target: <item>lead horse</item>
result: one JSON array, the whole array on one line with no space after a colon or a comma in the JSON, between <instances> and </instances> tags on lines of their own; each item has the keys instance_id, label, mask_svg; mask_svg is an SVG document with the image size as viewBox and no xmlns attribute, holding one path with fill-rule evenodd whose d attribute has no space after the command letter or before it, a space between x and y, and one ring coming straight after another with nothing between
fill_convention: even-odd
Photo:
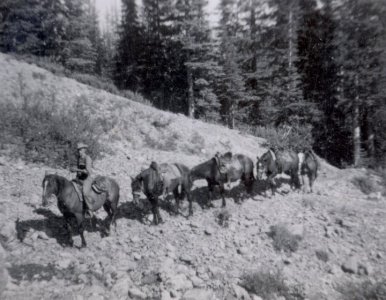
<instances>
[{"instance_id":1,"label":"lead horse","mask_svg":"<svg viewBox=\"0 0 386 300\"><path fill-rule=\"evenodd\" d=\"M71 219L76 218L78 226L78 231L81 237L82 243L82 247L86 247L87 245L84 235L84 204L81 198L81 194L74 185L76 183L56 174L46 174L42 182L43 191L42 202L43 207L49 205L49 198L53 195L55 195L57 199L57 204L59 209L63 215L69 237L69 242L72 247L73 245ZM107 232L105 233L109 234L110 226L113 223L116 227L116 221L117 207L119 199L119 186L115 180L108 177L99 176L96 178L104 183L104 187L103 191L97 191L91 188L88 196L92 201L91 210L96 212L102 205L108 215L105 221Z\"/></svg>"},{"instance_id":2,"label":"lead horse","mask_svg":"<svg viewBox=\"0 0 386 300\"><path fill-rule=\"evenodd\" d=\"M292 150L281 150L276 151L271 148L260 157L257 157L256 169L259 180L261 180L264 173L267 177L267 181L271 187L272 196L275 195L276 189L274 179L278 174L285 173L291 177L290 184L291 188L300 188L299 171L299 158L296 152Z\"/></svg>"},{"instance_id":3,"label":"lead horse","mask_svg":"<svg viewBox=\"0 0 386 300\"><path fill-rule=\"evenodd\" d=\"M247 193L252 193L253 183L255 179L253 173L253 162L249 157L242 154L238 154L232 155L231 152L227 152L222 155L216 155L211 159L192 168L190 174L192 181L201 179L205 179L208 184L209 196L208 205L211 205L211 201L213 197L214 186L218 185L220 188L220 192L222 199L222 207L226 207L226 201L224 197L224 184L236 181L241 179L246 187Z\"/></svg>"}]
</instances>

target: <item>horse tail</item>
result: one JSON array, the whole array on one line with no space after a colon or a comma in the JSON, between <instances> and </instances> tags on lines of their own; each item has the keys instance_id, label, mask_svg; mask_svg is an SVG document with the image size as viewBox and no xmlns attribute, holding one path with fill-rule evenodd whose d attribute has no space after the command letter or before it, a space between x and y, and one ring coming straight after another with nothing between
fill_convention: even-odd
<instances>
[{"instance_id":1,"label":"horse tail","mask_svg":"<svg viewBox=\"0 0 386 300\"><path fill-rule=\"evenodd\" d=\"M176 166L180 173L183 181L183 183L185 183L187 184L189 189L191 188L193 181L192 175L189 168L182 164L177 163L173 164Z\"/></svg>"}]
</instances>

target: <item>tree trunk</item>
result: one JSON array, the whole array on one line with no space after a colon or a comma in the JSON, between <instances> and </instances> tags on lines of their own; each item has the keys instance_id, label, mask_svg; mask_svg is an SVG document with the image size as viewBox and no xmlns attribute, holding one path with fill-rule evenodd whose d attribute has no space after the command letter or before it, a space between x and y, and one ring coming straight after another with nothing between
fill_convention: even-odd
<instances>
[{"instance_id":1,"label":"tree trunk","mask_svg":"<svg viewBox=\"0 0 386 300\"><path fill-rule=\"evenodd\" d=\"M367 154L369 159L369 163L371 167L374 167L375 157L375 144L374 139L375 141L375 135L371 118L373 115L370 108L368 112L367 110L366 118L367 128Z\"/></svg>"},{"instance_id":2,"label":"tree trunk","mask_svg":"<svg viewBox=\"0 0 386 300\"><path fill-rule=\"evenodd\" d=\"M187 67L187 74L188 92L188 115L190 118L194 118L195 111L195 107L193 91L193 84L192 71L190 67Z\"/></svg>"},{"instance_id":3,"label":"tree trunk","mask_svg":"<svg viewBox=\"0 0 386 300\"><path fill-rule=\"evenodd\" d=\"M293 54L293 22L293 8L291 4L289 7L288 31L288 66L289 70L290 70L292 66Z\"/></svg>"},{"instance_id":4,"label":"tree trunk","mask_svg":"<svg viewBox=\"0 0 386 300\"><path fill-rule=\"evenodd\" d=\"M230 106L228 118L228 126L230 129L234 129L235 125L235 107L233 102Z\"/></svg>"},{"instance_id":5,"label":"tree trunk","mask_svg":"<svg viewBox=\"0 0 386 300\"><path fill-rule=\"evenodd\" d=\"M359 100L359 82L358 75L355 76L355 81L356 95L353 104L353 148L354 166L357 167L360 165L361 159L361 134L360 121Z\"/></svg>"}]
</instances>

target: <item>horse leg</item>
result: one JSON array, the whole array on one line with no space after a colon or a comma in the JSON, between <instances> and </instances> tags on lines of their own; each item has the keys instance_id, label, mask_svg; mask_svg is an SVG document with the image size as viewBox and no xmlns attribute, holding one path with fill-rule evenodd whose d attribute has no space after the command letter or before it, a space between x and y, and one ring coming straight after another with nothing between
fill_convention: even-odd
<instances>
[{"instance_id":1,"label":"horse leg","mask_svg":"<svg viewBox=\"0 0 386 300\"><path fill-rule=\"evenodd\" d=\"M155 200L156 202L156 208L157 220L157 224L162 223L163 223L162 217L161 217L159 209L158 201L159 201L158 197L157 196Z\"/></svg>"},{"instance_id":2,"label":"horse leg","mask_svg":"<svg viewBox=\"0 0 386 300\"><path fill-rule=\"evenodd\" d=\"M271 196L275 196L276 188L274 181L274 176L272 175L270 175L267 180L268 180L271 190Z\"/></svg>"},{"instance_id":3,"label":"horse leg","mask_svg":"<svg viewBox=\"0 0 386 300\"><path fill-rule=\"evenodd\" d=\"M84 219L82 214L80 215L76 215L77 220L78 224L78 231L80 235L81 239L81 247L87 247L87 244L84 235L84 230L85 228L84 223Z\"/></svg>"},{"instance_id":4,"label":"horse leg","mask_svg":"<svg viewBox=\"0 0 386 300\"><path fill-rule=\"evenodd\" d=\"M106 232L105 232L107 236L110 234L110 227L113 220L113 215L111 206L110 202L105 202L103 205L103 207L107 214L108 214L104 221L105 228Z\"/></svg>"},{"instance_id":5,"label":"horse leg","mask_svg":"<svg viewBox=\"0 0 386 300\"><path fill-rule=\"evenodd\" d=\"M68 241L70 246L73 247L74 242L73 241L72 234L73 236L72 232L72 228L70 222L70 217L68 217L64 216L65 225L67 230L68 236Z\"/></svg>"},{"instance_id":6,"label":"horse leg","mask_svg":"<svg viewBox=\"0 0 386 300\"><path fill-rule=\"evenodd\" d=\"M313 174L311 173L309 177L309 181L310 193L313 193L313 184L316 178L315 174Z\"/></svg>"},{"instance_id":7,"label":"horse leg","mask_svg":"<svg viewBox=\"0 0 386 300\"><path fill-rule=\"evenodd\" d=\"M214 186L211 181L207 180L208 182L208 198L209 196L207 204L208 207L213 207L214 205L212 204L213 194Z\"/></svg>"},{"instance_id":8,"label":"horse leg","mask_svg":"<svg viewBox=\"0 0 386 300\"><path fill-rule=\"evenodd\" d=\"M152 206L153 220L153 225L158 225L157 211L157 207L158 203L153 196L149 199L150 201Z\"/></svg>"},{"instance_id":9,"label":"horse leg","mask_svg":"<svg viewBox=\"0 0 386 300\"><path fill-rule=\"evenodd\" d=\"M178 192L178 186L173 190L173 194L176 202L175 214L178 215L179 213L180 197L179 193Z\"/></svg>"},{"instance_id":10,"label":"horse leg","mask_svg":"<svg viewBox=\"0 0 386 300\"><path fill-rule=\"evenodd\" d=\"M190 191L185 192L187 193L187 197L189 204L189 216L192 216L193 214L192 201L192 197Z\"/></svg>"},{"instance_id":11,"label":"horse leg","mask_svg":"<svg viewBox=\"0 0 386 300\"><path fill-rule=\"evenodd\" d=\"M224 186L224 184L220 184L220 192L222 199L222 206L223 208L226 207L226 201L224 195L224 189L225 191Z\"/></svg>"}]
</instances>

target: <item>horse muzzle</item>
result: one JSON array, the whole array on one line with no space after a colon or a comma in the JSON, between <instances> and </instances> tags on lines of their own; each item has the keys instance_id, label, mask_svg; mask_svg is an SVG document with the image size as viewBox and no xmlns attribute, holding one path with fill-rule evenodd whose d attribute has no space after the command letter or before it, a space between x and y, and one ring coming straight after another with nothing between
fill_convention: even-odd
<instances>
[{"instance_id":1,"label":"horse muzzle","mask_svg":"<svg viewBox=\"0 0 386 300\"><path fill-rule=\"evenodd\" d=\"M42 206L45 207L49 206L53 203L55 198L57 198L53 195L48 195L50 196L43 196L42 199Z\"/></svg>"}]
</instances>

